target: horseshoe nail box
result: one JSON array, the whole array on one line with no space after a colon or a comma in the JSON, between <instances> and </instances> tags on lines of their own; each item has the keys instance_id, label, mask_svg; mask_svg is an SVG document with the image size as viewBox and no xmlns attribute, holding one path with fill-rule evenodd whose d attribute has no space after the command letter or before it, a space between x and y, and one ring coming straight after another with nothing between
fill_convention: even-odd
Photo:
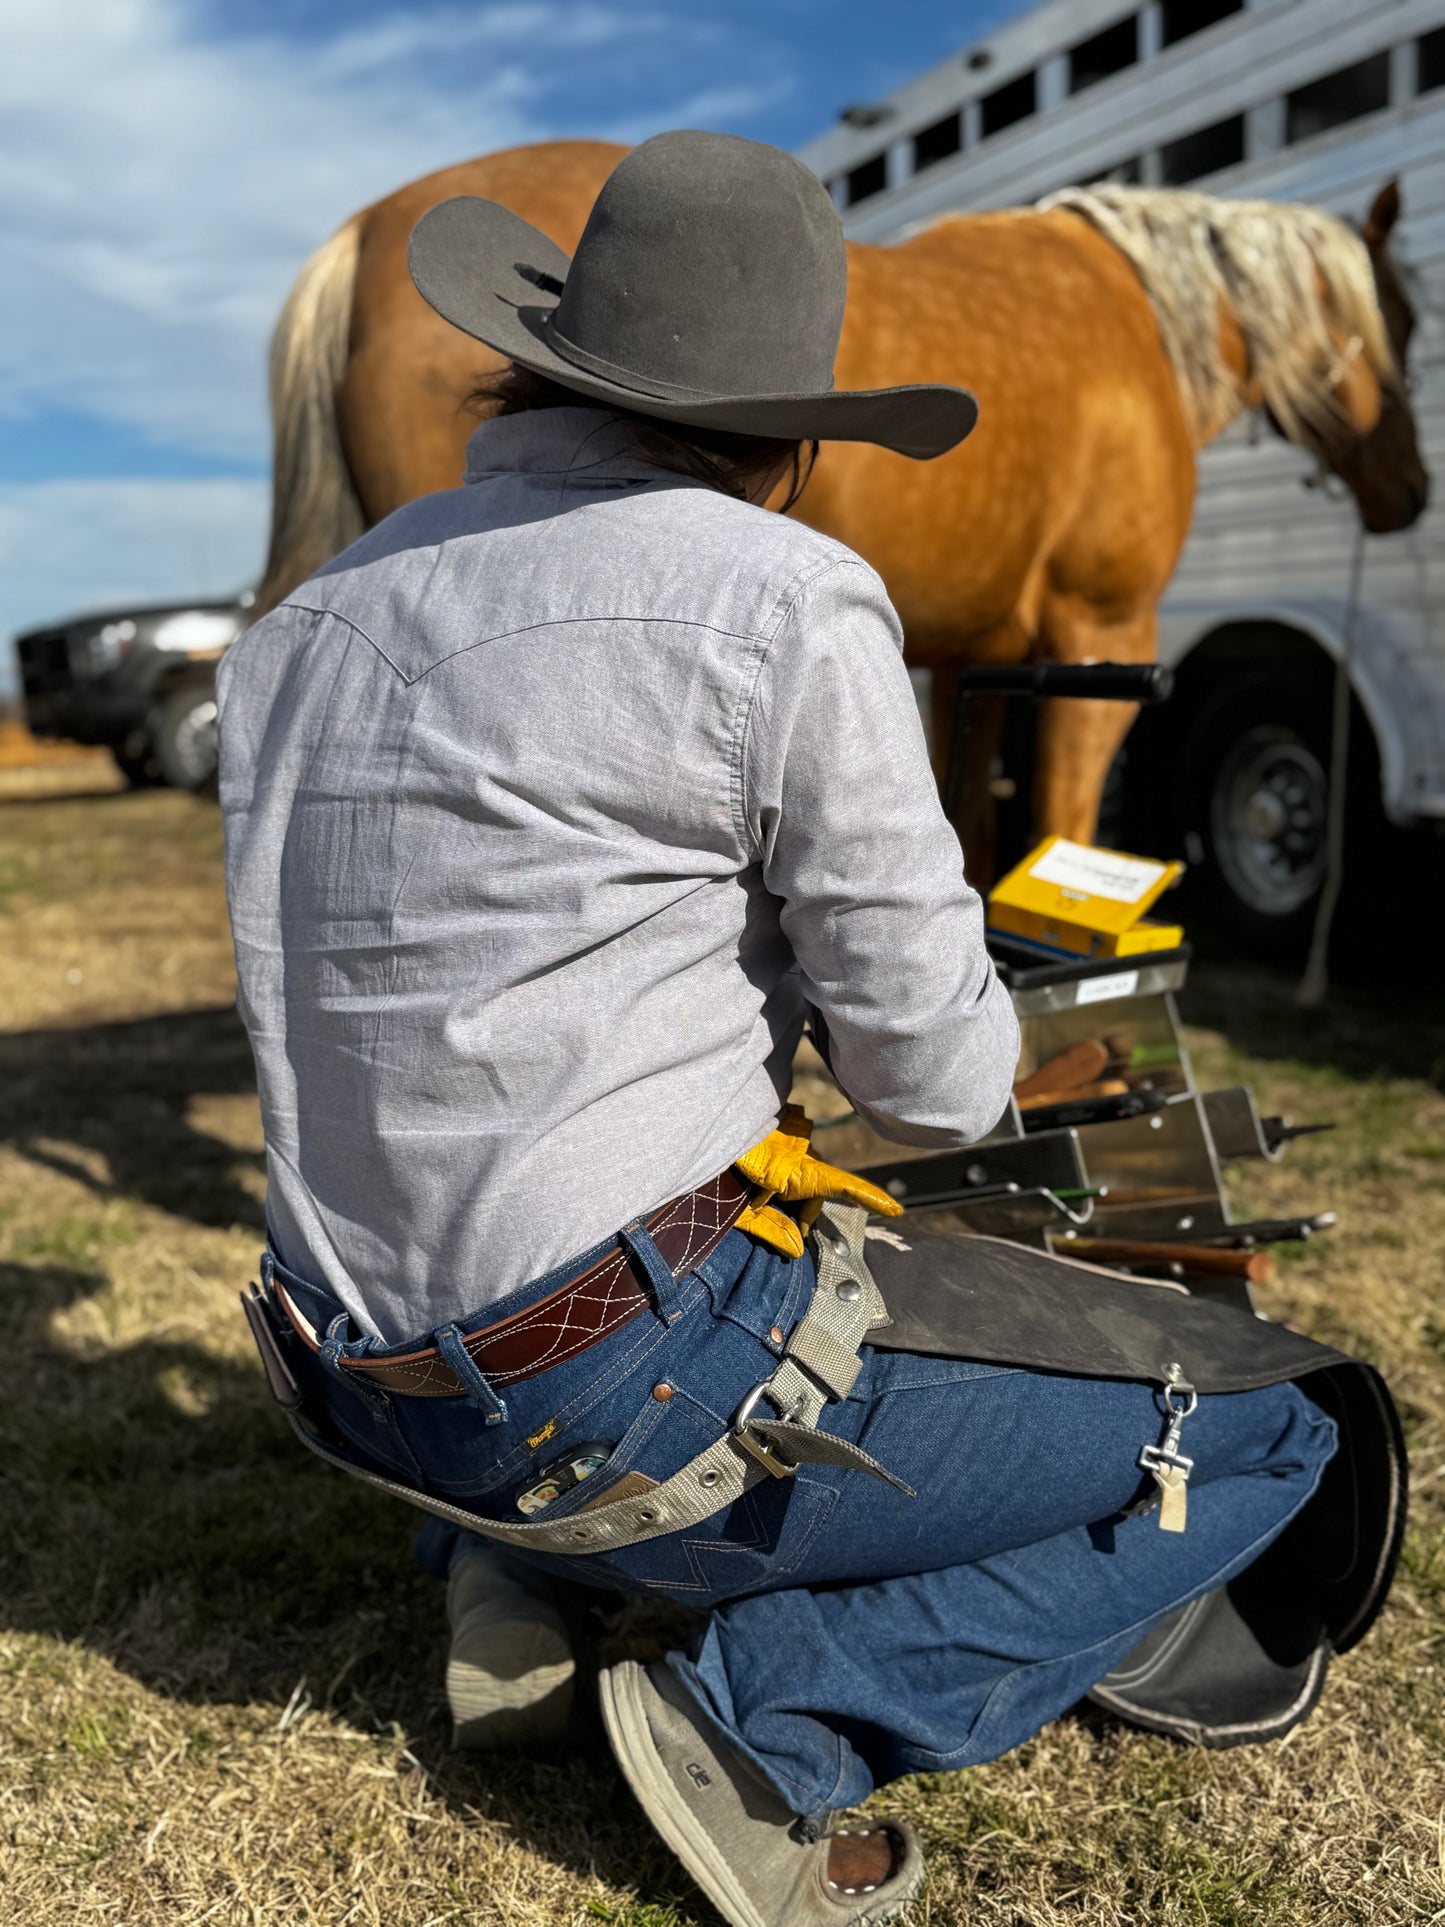
<instances>
[{"instance_id":1,"label":"horseshoe nail box","mask_svg":"<svg viewBox=\"0 0 1445 1927\"><path fill-rule=\"evenodd\" d=\"M1183 876L1183 862L1165 862L1081 844L1050 835L998 883L988 895L988 923L990 935L1037 950L1041 956L1120 957L1177 949L1184 939L1180 926L1149 922L1145 913Z\"/></svg>"}]
</instances>

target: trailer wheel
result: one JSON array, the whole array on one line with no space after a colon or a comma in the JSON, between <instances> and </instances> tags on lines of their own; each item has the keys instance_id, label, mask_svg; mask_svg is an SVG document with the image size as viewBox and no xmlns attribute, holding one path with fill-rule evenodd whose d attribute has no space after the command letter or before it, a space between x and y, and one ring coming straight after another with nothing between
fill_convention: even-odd
<instances>
[{"instance_id":1,"label":"trailer wheel","mask_svg":"<svg viewBox=\"0 0 1445 1927\"><path fill-rule=\"evenodd\" d=\"M196 683L182 685L165 698L156 714L153 731L154 754L163 781L173 787L193 791L201 789L214 778L217 767L217 707L213 685Z\"/></svg>"},{"instance_id":2,"label":"trailer wheel","mask_svg":"<svg viewBox=\"0 0 1445 1927\"><path fill-rule=\"evenodd\" d=\"M1186 852L1194 865L1194 880L1207 914L1251 953L1284 958L1299 956L1308 942L1326 872L1330 733L1328 693L1308 677L1290 678L1266 671L1229 679L1203 705L1186 741L1181 783Z\"/></svg>"}]
</instances>

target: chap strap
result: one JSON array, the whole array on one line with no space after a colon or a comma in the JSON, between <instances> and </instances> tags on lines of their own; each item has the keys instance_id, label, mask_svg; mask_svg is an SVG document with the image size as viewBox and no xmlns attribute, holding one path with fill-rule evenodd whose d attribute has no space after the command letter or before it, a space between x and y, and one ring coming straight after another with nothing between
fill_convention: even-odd
<instances>
[{"instance_id":1,"label":"chap strap","mask_svg":"<svg viewBox=\"0 0 1445 1927\"><path fill-rule=\"evenodd\" d=\"M672 1475L641 1493L593 1503L564 1519L523 1523L493 1520L358 1464L326 1442L301 1409L300 1391L279 1353L259 1293L243 1300L272 1392L301 1441L317 1455L376 1488L476 1534L518 1548L576 1557L596 1555L698 1526L768 1477L787 1478L806 1462L858 1470L914 1496L909 1488L860 1448L816 1429L827 1402L847 1397L860 1371L859 1349L871 1331L889 1323L887 1311L863 1254L867 1214L861 1207L833 1203L818 1216L811 1235L816 1268L815 1291L774 1372L749 1392L722 1437Z\"/></svg>"}]
</instances>

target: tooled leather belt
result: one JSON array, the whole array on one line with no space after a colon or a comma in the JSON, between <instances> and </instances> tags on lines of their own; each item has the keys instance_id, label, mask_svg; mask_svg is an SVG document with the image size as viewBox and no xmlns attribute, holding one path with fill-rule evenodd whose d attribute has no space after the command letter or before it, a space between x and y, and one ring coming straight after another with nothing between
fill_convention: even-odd
<instances>
[{"instance_id":1,"label":"tooled leather belt","mask_svg":"<svg viewBox=\"0 0 1445 1927\"><path fill-rule=\"evenodd\" d=\"M654 1305L646 1279L626 1248L621 1245L565 1285L517 1313L463 1337L465 1348L488 1381L497 1388L534 1376L582 1353ZM694 1191L667 1203L643 1223L675 1278L695 1268L718 1245L745 1208L751 1189L729 1169ZM342 1372L357 1374L395 1393L421 1397L457 1397L466 1389L435 1345L384 1358L347 1358L340 1360ZM321 1350L317 1334L276 1280L275 1296L301 1341L313 1352Z\"/></svg>"}]
</instances>

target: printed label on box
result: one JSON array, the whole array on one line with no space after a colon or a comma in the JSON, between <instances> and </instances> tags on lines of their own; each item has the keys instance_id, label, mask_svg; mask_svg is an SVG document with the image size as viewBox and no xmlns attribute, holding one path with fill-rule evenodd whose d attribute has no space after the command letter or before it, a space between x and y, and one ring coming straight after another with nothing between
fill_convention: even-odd
<instances>
[{"instance_id":1,"label":"printed label on box","mask_svg":"<svg viewBox=\"0 0 1445 1927\"><path fill-rule=\"evenodd\" d=\"M1080 981L1077 986L1076 1003L1082 1005L1112 1000L1134 994L1139 983L1139 971L1133 970Z\"/></svg>"},{"instance_id":2,"label":"printed label on box","mask_svg":"<svg viewBox=\"0 0 1445 1927\"><path fill-rule=\"evenodd\" d=\"M1136 903L1164 877L1169 866L1060 839L1030 868L1027 875L1042 882L1123 903Z\"/></svg>"}]
</instances>

